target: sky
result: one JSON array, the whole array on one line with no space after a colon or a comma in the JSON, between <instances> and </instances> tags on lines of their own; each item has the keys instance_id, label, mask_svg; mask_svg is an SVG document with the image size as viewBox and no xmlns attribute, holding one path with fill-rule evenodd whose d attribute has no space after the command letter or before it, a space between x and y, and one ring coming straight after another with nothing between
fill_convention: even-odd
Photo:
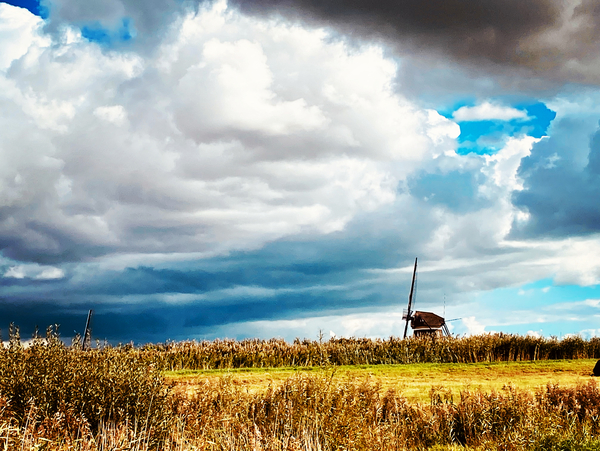
<instances>
[{"instance_id":1,"label":"sky","mask_svg":"<svg viewBox=\"0 0 600 451\"><path fill-rule=\"evenodd\" d=\"M23 337L57 323L64 338L83 332L88 309L94 309L93 337L115 343L218 338L293 338L401 336L414 261L419 258L415 308L443 315L455 335L497 332L562 337L578 333L585 338L600 335L600 5L594 0L345 0L205 0L29 0L0 2L0 328L5 335L11 321L20 326Z\"/></svg>"}]
</instances>

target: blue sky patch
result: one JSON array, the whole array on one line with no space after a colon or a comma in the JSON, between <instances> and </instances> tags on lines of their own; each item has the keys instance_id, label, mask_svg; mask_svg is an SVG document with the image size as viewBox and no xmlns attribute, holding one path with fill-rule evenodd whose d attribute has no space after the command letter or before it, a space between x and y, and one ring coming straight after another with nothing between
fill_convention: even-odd
<instances>
[{"instance_id":1,"label":"blue sky patch","mask_svg":"<svg viewBox=\"0 0 600 451\"><path fill-rule=\"evenodd\" d=\"M39 0L10 0L8 1L3 1L0 3L6 3L11 5L28 9L32 13L45 19L48 17L48 12L47 8L40 4Z\"/></svg>"},{"instance_id":2,"label":"blue sky patch","mask_svg":"<svg viewBox=\"0 0 600 451\"><path fill-rule=\"evenodd\" d=\"M475 153L480 155L487 154L494 154L502 147L507 137L513 136L513 130L510 129L505 122L487 120L485 121L473 121L460 123L461 133L458 138L459 147L456 152L463 155L470 153Z\"/></svg>"},{"instance_id":3,"label":"blue sky patch","mask_svg":"<svg viewBox=\"0 0 600 451\"><path fill-rule=\"evenodd\" d=\"M478 305L487 306L487 313L479 312L479 317L488 317L484 321L487 331L500 331L523 334L529 331L539 332L546 336L562 336L575 330L585 330L596 329L600 312L600 286L555 285L552 279L543 279L516 287L499 288L481 293L477 298ZM510 325L506 322L516 322L515 324Z\"/></svg>"},{"instance_id":4,"label":"blue sky patch","mask_svg":"<svg viewBox=\"0 0 600 451\"><path fill-rule=\"evenodd\" d=\"M110 30L104 27L98 22L92 24L86 25L81 28L82 36L92 42L104 45L109 45L129 41L135 36L135 32L132 26L130 19L124 18L122 21L121 26L114 30Z\"/></svg>"},{"instance_id":5,"label":"blue sky patch","mask_svg":"<svg viewBox=\"0 0 600 451\"><path fill-rule=\"evenodd\" d=\"M83 37L90 41L105 45L127 42L135 37L135 31L132 22L129 18L123 18L120 25L116 29L112 30L106 28L99 22L91 23L81 27L81 32ZM0 3L6 3L11 5L28 9L32 13L45 19L50 15L47 7L41 4L39 0L8 0Z\"/></svg>"},{"instance_id":6,"label":"blue sky patch","mask_svg":"<svg viewBox=\"0 0 600 451\"><path fill-rule=\"evenodd\" d=\"M549 126L556 116L556 112L552 111L542 102L538 102L530 105L524 106L525 111L526 110L530 120L523 123L523 128L531 127L527 134L528 135L536 138L540 138L546 136ZM517 108L521 108L519 105Z\"/></svg>"},{"instance_id":7,"label":"blue sky patch","mask_svg":"<svg viewBox=\"0 0 600 451\"><path fill-rule=\"evenodd\" d=\"M496 119L482 120L468 120L458 121L462 132L458 138L459 145L457 152L463 155L470 153L475 153L480 155L496 153L503 147L507 139L514 136L525 135L540 138L546 135L549 126L556 116L555 112L551 110L542 102L503 105L500 101L500 105L527 112L527 118L518 118L507 120ZM442 110L441 114L451 119L454 113L461 107L475 106L476 103L460 102L450 110Z\"/></svg>"}]
</instances>

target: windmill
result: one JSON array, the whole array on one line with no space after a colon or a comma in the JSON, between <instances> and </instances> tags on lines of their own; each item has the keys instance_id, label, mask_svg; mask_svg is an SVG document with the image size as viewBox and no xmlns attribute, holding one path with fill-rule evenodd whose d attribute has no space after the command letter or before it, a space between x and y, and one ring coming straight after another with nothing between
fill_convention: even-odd
<instances>
[{"instance_id":1,"label":"windmill","mask_svg":"<svg viewBox=\"0 0 600 451\"><path fill-rule=\"evenodd\" d=\"M431 312L413 311L412 309L416 295L415 285L417 269L417 257L415 261L409 298L408 303L408 307L403 312L402 320L406 321L403 338L406 338L408 329L409 321L415 337L423 336L427 335L432 336L451 336L444 318Z\"/></svg>"}]
</instances>

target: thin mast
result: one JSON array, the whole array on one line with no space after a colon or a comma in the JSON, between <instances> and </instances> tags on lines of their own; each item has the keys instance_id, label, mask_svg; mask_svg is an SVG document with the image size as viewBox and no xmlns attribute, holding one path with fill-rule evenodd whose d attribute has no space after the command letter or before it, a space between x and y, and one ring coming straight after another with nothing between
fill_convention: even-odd
<instances>
[{"instance_id":1,"label":"thin mast","mask_svg":"<svg viewBox=\"0 0 600 451\"><path fill-rule=\"evenodd\" d=\"M406 338L409 320L411 319L412 315L411 309L415 283L417 266L417 258L415 258L415 261L413 273L411 287L409 296L408 309L406 317L406 322L405 327L404 334L403 338Z\"/></svg>"},{"instance_id":2,"label":"thin mast","mask_svg":"<svg viewBox=\"0 0 600 451\"><path fill-rule=\"evenodd\" d=\"M93 314L93 310L91 308L88 313L84 334L82 342L82 350L85 350L86 348L91 346L91 319Z\"/></svg>"}]
</instances>

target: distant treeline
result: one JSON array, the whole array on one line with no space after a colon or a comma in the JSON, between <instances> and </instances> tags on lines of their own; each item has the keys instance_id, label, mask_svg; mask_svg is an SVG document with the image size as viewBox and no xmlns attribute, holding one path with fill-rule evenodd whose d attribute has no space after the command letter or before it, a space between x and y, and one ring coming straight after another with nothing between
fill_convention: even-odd
<instances>
[{"instance_id":1,"label":"distant treeline","mask_svg":"<svg viewBox=\"0 0 600 451\"><path fill-rule=\"evenodd\" d=\"M416 338L402 339L394 337L387 339L347 338L333 338L329 340L295 340L292 344L280 339L261 340L255 339L238 341L232 340L169 342L163 344L147 345L136 350L155 362L162 368L168 370L182 370L273 367L398 364L431 362L436 363L464 363L591 358L600 358L600 338L584 339L578 336L574 336L561 339L514 335L498 333L466 337L426 338Z\"/></svg>"}]
</instances>

